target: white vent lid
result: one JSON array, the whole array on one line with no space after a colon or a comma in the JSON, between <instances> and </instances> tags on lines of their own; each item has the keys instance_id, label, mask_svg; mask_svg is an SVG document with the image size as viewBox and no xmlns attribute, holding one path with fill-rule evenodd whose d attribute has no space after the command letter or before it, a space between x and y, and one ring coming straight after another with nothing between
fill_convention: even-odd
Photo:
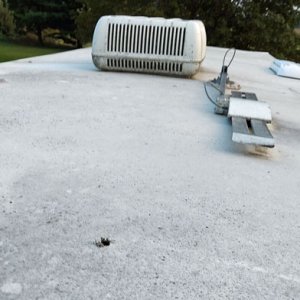
<instances>
[{"instance_id":1,"label":"white vent lid","mask_svg":"<svg viewBox=\"0 0 300 300\"><path fill-rule=\"evenodd\" d=\"M300 79L300 64L295 63L290 61L284 60L275 60L271 66L270 69L274 71L276 75L280 76L293 78Z\"/></svg>"}]
</instances>

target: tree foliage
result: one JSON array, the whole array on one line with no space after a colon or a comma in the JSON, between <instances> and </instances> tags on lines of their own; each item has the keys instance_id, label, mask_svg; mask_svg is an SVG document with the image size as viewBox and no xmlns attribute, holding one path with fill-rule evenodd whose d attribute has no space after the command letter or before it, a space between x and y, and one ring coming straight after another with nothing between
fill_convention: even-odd
<instances>
[{"instance_id":1,"label":"tree foliage","mask_svg":"<svg viewBox=\"0 0 300 300\"><path fill-rule=\"evenodd\" d=\"M234 33L232 42L236 47L244 49L267 51L278 57L292 57L297 55L297 47L296 36L294 30L300 20L299 10L300 6L300 0L278 0L274 1L268 0L243 0L238 2L236 22L233 31Z\"/></svg>"},{"instance_id":2,"label":"tree foliage","mask_svg":"<svg viewBox=\"0 0 300 300\"><path fill-rule=\"evenodd\" d=\"M93 30L96 23L100 16L110 14L146 15L151 16L178 17L186 19L201 19L204 23L207 31L208 41L210 45L229 47L235 47L243 49L268 51L274 55L281 57L291 57L296 55L297 48L294 30L295 26L300 22L299 12L300 0L215 0L155 0L118 0L111 2L108 0L80 0L82 7L76 21L77 25L77 31L79 38L86 42L91 39Z\"/></svg>"},{"instance_id":3,"label":"tree foliage","mask_svg":"<svg viewBox=\"0 0 300 300\"><path fill-rule=\"evenodd\" d=\"M77 17L75 21L76 25L76 34L79 40L84 44L92 40L92 34L99 17L105 15L116 14L117 10L121 3L121 0L115 0L113 3L109 0L93 1L95 0L79 0L81 7L78 12L79 12Z\"/></svg>"},{"instance_id":4,"label":"tree foliage","mask_svg":"<svg viewBox=\"0 0 300 300\"><path fill-rule=\"evenodd\" d=\"M104 15L113 15L117 14L130 15L159 16L169 18L200 19L205 23L209 45L228 47L234 47L242 49L267 51L278 57L286 57L291 58L299 56L299 39L295 37L294 29L300 22L300 0L181 0L61 0L0 0L9 2L10 8L14 10L18 28L36 31L42 43L43 39L42 31L48 27L55 28L73 35L83 44L91 41L94 28L99 18Z\"/></svg>"},{"instance_id":5,"label":"tree foliage","mask_svg":"<svg viewBox=\"0 0 300 300\"><path fill-rule=\"evenodd\" d=\"M12 36L15 30L15 25L13 13L10 11L7 2L4 0L0 0L0 34L6 35L7 36Z\"/></svg>"},{"instance_id":6,"label":"tree foliage","mask_svg":"<svg viewBox=\"0 0 300 300\"><path fill-rule=\"evenodd\" d=\"M64 32L73 33L75 29L75 25L73 16L75 11L79 4L72 0L55 1L43 0L9 0L10 7L14 10L18 28L34 31L38 36L40 43L43 44L43 30L47 28L59 29Z\"/></svg>"}]
</instances>

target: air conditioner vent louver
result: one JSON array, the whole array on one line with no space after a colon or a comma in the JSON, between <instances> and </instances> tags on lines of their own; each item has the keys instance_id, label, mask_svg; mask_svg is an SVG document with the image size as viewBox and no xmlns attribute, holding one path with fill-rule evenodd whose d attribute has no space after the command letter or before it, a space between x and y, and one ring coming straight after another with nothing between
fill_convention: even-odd
<instances>
[{"instance_id":1,"label":"air conditioner vent louver","mask_svg":"<svg viewBox=\"0 0 300 300\"><path fill-rule=\"evenodd\" d=\"M149 54L183 56L184 52L185 33L186 29L185 27L169 27L141 25L120 24L108 23L107 48L107 52L122 52L126 53Z\"/></svg>"},{"instance_id":2,"label":"air conditioner vent louver","mask_svg":"<svg viewBox=\"0 0 300 300\"><path fill-rule=\"evenodd\" d=\"M206 43L206 38L205 29L201 21L185 21L178 19L148 18L144 17L113 16L105 16L100 19L97 25L94 33L92 54L95 65L99 68L105 70L131 71L138 72L164 73L190 76L194 74L199 70L200 64L205 57Z\"/></svg>"},{"instance_id":3,"label":"air conditioner vent louver","mask_svg":"<svg viewBox=\"0 0 300 300\"><path fill-rule=\"evenodd\" d=\"M135 60L125 59L107 59L107 67L113 70L114 69L118 70L121 69L131 70L142 71L147 70L151 71L151 70L155 71L170 72L182 72L182 68L183 64L182 63L168 62L145 61L134 59Z\"/></svg>"}]
</instances>

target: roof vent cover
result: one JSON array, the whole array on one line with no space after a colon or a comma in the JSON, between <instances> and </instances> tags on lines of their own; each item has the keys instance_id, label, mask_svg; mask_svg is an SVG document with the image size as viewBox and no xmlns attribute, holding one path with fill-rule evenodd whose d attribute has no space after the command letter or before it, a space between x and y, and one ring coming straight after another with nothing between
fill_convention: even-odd
<instances>
[{"instance_id":1,"label":"roof vent cover","mask_svg":"<svg viewBox=\"0 0 300 300\"><path fill-rule=\"evenodd\" d=\"M187 76L191 76L198 72L201 64L205 56L206 48L206 34L204 26L202 22L197 20L186 21L179 19L172 19L124 16L105 16L100 18L95 29L93 38L92 55L94 63L100 70L108 70L142 72L166 74L173 74Z\"/></svg>"}]
</instances>

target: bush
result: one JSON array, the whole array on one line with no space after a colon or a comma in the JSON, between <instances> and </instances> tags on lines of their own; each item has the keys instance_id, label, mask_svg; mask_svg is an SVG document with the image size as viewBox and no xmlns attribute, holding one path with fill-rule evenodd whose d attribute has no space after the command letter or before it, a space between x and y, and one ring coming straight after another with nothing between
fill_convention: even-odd
<instances>
[{"instance_id":1,"label":"bush","mask_svg":"<svg viewBox=\"0 0 300 300\"><path fill-rule=\"evenodd\" d=\"M279 58L286 58L299 61L299 39L295 36L294 29L300 21L300 11L299 0L278 0L274 1L268 0L208 0L183 0L117 0L113 1L107 0L78 0L82 5L79 11L76 19L77 31L77 38L85 43L91 40L93 31L98 18L107 14L117 14L140 15L172 17L179 17L185 19L201 19L204 23L206 28L209 45L223 47L234 47L247 50L266 51Z\"/></svg>"},{"instance_id":2,"label":"bush","mask_svg":"<svg viewBox=\"0 0 300 300\"><path fill-rule=\"evenodd\" d=\"M0 34L2 34L6 36L11 36L14 34L15 30L15 24L14 17L13 13L9 10L7 3L5 0L0 0Z\"/></svg>"}]
</instances>

